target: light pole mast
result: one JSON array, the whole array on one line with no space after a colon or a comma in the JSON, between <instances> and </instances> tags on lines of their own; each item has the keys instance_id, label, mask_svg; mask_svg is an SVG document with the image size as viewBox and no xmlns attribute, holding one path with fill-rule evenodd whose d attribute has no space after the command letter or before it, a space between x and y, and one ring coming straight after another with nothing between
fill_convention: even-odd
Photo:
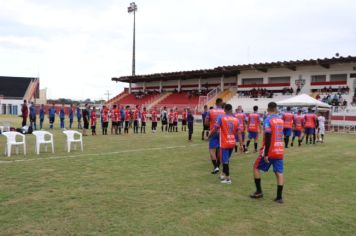
<instances>
[{"instance_id":1,"label":"light pole mast","mask_svg":"<svg viewBox=\"0 0 356 236\"><path fill-rule=\"evenodd\" d=\"M132 2L128 8L128 13L133 13L134 17L133 32L133 47L132 64L132 76L136 75L135 74L135 13L137 10L137 4L136 6L135 2Z\"/></svg>"}]
</instances>

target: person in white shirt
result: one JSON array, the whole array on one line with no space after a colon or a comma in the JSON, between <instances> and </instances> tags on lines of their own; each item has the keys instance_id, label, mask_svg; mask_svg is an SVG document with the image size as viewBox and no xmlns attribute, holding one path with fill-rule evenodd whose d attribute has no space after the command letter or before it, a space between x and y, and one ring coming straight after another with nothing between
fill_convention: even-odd
<instances>
[{"instance_id":1,"label":"person in white shirt","mask_svg":"<svg viewBox=\"0 0 356 236\"><path fill-rule=\"evenodd\" d=\"M319 142L323 143L324 142L325 128L325 117L321 114L323 113L319 113L318 118L318 138Z\"/></svg>"}]
</instances>

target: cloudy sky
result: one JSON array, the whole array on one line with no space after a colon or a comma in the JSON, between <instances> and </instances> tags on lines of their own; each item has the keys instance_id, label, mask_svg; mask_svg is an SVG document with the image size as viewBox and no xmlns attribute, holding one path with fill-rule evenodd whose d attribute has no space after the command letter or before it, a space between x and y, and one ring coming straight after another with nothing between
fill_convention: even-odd
<instances>
[{"instance_id":1,"label":"cloudy sky","mask_svg":"<svg viewBox=\"0 0 356 236\"><path fill-rule=\"evenodd\" d=\"M275 0L137 0L138 10L137 14L136 53L136 74L198 69L234 64L308 58L331 57L337 52L344 56L349 55L356 55L356 1L346 0L298 0L293 1ZM125 85L111 82L111 77L130 75L131 71L132 35L133 16L126 13L130 1L114 0L0 0L0 75L15 76L41 76L41 88L48 88L48 97L53 98L65 97L79 99L91 98L96 99L104 98L107 90L113 95L121 91Z\"/></svg>"}]
</instances>

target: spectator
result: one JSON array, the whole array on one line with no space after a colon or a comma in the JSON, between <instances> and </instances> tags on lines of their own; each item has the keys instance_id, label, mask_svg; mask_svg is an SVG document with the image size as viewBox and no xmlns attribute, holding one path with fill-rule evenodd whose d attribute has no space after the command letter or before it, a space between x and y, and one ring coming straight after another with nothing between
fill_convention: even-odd
<instances>
[{"instance_id":1,"label":"spectator","mask_svg":"<svg viewBox=\"0 0 356 236\"><path fill-rule=\"evenodd\" d=\"M21 113L22 111L22 127L26 126L27 121L28 113L27 101L25 99L24 102L22 106Z\"/></svg>"}]
</instances>

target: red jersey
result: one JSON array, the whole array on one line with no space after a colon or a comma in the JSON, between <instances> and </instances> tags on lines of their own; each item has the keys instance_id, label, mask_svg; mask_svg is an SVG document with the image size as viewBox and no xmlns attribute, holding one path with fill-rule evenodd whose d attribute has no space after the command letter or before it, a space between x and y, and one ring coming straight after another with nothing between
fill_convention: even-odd
<instances>
[{"instance_id":1,"label":"red jersey","mask_svg":"<svg viewBox=\"0 0 356 236\"><path fill-rule=\"evenodd\" d=\"M141 115L141 120L142 122L146 122L147 118L147 112L145 111L143 111Z\"/></svg>"},{"instance_id":2,"label":"red jersey","mask_svg":"<svg viewBox=\"0 0 356 236\"><path fill-rule=\"evenodd\" d=\"M235 136L237 135L237 131L239 130L239 122L237 118L232 115L222 115L217 118L215 125L215 127L220 128L220 133L219 137L220 141L220 147L230 149L234 148L236 144L236 140Z\"/></svg>"},{"instance_id":3,"label":"red jersey","mask_svg":"<svg viewBox=\"0 0 356 236\"><path fill-rule=\"evenodd\" d=\"M174 117L174 122L178 122L178 112L175 112L173 113Z\"/></svg>"},{"instance_id":4,"label":"red jersey","mask_svg":"<svg viewBox=\"0 0 356 236\"><path fill-rule=\"evenodd\" d=\"M239 128L242 131L240 132L245 132L246 130L245 131L246 126L245 128L246 115L243 113L236 113L235 116L238 120Z\"/></svg>"},{"instance_id":5,"label":"red jersey","mask_svg":"<svg viewBox=\"0 0 356 236\"><path fill-rule=\"evenodd\" d=\"M151 115L152 121L153 122L157 122L157 112L156 111L152 111Z\"/></svg>"},{"instance_id":6,"label":"red jersey","mask_svg":"<svg viewBox=\"0 0 356 236\"><path fill-rule=\"evenodd\" d=\"M248 131L251 132L257 132L259 131L260 123L260 115L257 113L250 113L248 116Z\"/></svg>"},{"instance_id":7,"label":"red jersey","mask_svg":"<svg viewBox=\"0 0 356 236\"><path fill-rule=\"evenodd\" d=\"M289 129L291 129L293 126L293 116L295 116L291 113L287 112L283 114L282 119L284 122L284 128Z\"/></svg>"},{"instance_id":8,"label":"red jersey","mask_svg":"<svg viewBox=\"0 0 356 236\"><path fill-rule=\"evenodd\" d=\"M304 118L305 124L305 128L316 128L317 118L317 116L315 114L309 113L305 115Z\"/></svg>"},{"instance_id":9,"label":"red jersey","mask_svg":"<svg viewBox=\"0 0 356 236\"><path fill-rule=\"evenodd\" d=\"M283 132L284 126L284 121L276 115L270 115L272 116L268 116L264 122L264 129L265 133L270 133L271 135L271 141L270 146L268 152L268 157L272 159L283 159L284 155L284 136ZM265 147L265 140L263 140L263 147Z\"/></svg>"},{"instance_id":10,"label":"red jersey","mask_svg":"<svg viewBox=\"0 0 356 236\"><path fill-rule=\"evenodd\" d=\"M297 131L302 131L303 127L304 120L304 116L302 115L295 115L294 118L294 130Z\"/></svg>"},{"instance_id":11,"label":"red jersey","mask_svg":"<svg viewBox=\"0 0 356 236\"><path fill-rule=\"evenodd\" d=\"M169 124L173 124L174 120L174 113L172 112L171 111L168 115Z\"/></svg>"},{"instance_id":12,"label":"red jersey","mask_svg":"<svg viewBox=\"0 0 356 236\"><path fill-rule=\"evenodd\" d=\"M137 109L135 109L133 113L133 118L136 122L138 120L139 116L139 110Z\"/></svg>"},{"instance_id":13,"label":"red jersey","mask_svg":"<svg viewBox=\"0 0 356 236\"><path fill-rule=\"evenodd\" d=\"M125 121L130 121L130 111L131 110L127 109L125 111Z\"/></svg>"},{"instance_id":14,"label":"red jersey","mask_svg":"<svg viewBox=\"0 0 356 236\"><path fill-rule=\"evenodd\" d=\"M113 109L112 112L112 120L113 122L117 122L120 121L120 113L119 109L115 108L117 109Z\"/></svg>"},{"instance_id":15,"label":"red jersey","mask_svg":"<svg viewBox=\"0 0 356 236\"><path fill-rule=\"evenodd\" d=\"M108 122L109 120L109 110L104 108L102 112L102 121L104 122Z\"/></svg>"},{"instance_id":16,"label":"red jersey","mask_svg":"<svg viewBox=\"0 0 356 236\"><path fill-rule=\"evenodd\" d=\"M183 111L182 116L182 120L187 120L187 112Z\"/></svg>"},{"instance_id":17,"label":"red jersey","mask_svg":"<svg viewBox=\"0 0 356 236\"><path fill-rule=\"evenodd\" d=\"M225 113L223 109L221 108L214 108L216 109L212 109L208 111L206 118L207 119L209 120L210 130L211 132L214 129L216 121L219 115L224 115Z\"/></svg>"},{"instance_id":18,"label":"red jersey","mask_svg":"<svg viewBox=\"0 0 356 236\"><path fill-rule=\"evenodd\" d=\"M95 126L96 125L96 121L97 117L96 118L96 113L97 112L93 111L91 112L91 116L90 116L91 118L90 122L91 120L91 126Z\"/></svg>"}]
</instances>

